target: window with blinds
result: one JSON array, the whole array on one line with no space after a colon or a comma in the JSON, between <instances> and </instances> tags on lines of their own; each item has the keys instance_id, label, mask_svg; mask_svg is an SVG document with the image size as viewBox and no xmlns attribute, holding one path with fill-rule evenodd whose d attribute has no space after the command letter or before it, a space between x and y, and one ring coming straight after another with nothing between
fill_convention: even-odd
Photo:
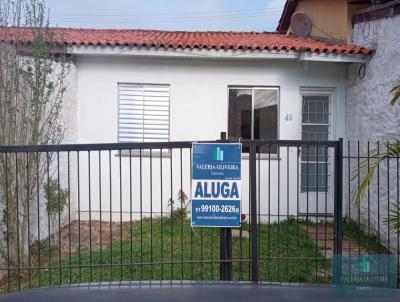
<instances>
[{"instance_id":1,"label":"window with blinds","mask_svg":"<svg viewBox=\"0 0 400 302\"><path fill-rule=\"evenodd\" d=\"M130 84L122 83L118 85L119 102L118 123L118 142L163 142L169 140L169 110L170 100L169 85L143 84Z\"/></svg>"}]
</instances>

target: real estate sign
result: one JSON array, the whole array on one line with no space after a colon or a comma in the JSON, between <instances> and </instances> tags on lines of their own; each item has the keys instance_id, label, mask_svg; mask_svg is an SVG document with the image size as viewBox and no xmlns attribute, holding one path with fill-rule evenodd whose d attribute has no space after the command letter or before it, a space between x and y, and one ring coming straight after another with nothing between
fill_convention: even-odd
<instances>
[{"instance_id":1,"label":"real estate sign","mask_svg":"<svg viewBox=\"0 0 400 302\"><path fill-rule=\"evenodd\" d=\"M192 150L192 212L192 227L240 227L241 217L241 154L242 148L241 144L233 143L218 144L214 143L193 143Z\"/></svg>"}]
</instances>

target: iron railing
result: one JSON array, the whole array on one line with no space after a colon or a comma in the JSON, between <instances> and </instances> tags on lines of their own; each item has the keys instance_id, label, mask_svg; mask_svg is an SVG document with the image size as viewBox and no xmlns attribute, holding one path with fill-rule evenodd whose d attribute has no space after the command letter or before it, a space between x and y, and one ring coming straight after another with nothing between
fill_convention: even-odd
<instances>
[{"instance_id":1,"label":"iron railing","mask_svg":"<svg viewBox=\"0 0 400 302\"><path fill-rule=\"evenodd\" d=\"M347 253L347 242L357 242L361 254L364 242L385 246L380 229L375 231L371 222L376 213L369 212L367 230L362 222L364 199L356 217L349 192L354 188L353 172L362 175L361 152L355 156L349 151L343 156L343 141L278 141L243 140L242 183L242 226L237 229L190 228L191 167L192 142L57 145L53 146L0 146L0 205L2 212L2 228L0 272L0 285L2 292L65 284L152 280L227 280L261 282L327 283L332 281L338 268L333 266L332 256ZM399 238L397 234L397 247L384 249L386 253L398 253ZM397 171L397 185L397 197L399 189L399 170L397 157ZM354 161L360 161L359 172L355 172Z\"/></svg>"}]
</instances>

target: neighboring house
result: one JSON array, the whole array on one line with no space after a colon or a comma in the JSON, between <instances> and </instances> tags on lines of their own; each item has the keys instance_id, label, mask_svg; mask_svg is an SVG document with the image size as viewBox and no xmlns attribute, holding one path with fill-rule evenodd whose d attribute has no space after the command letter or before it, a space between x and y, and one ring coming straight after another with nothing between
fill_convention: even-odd
<instances>
[{"instance_id":1,"label":"neighboring house","mask_svg":"<svg viewBox=\"0 0 400 302\"><path fill-rule=\"evenodd\" d=\"M400 83L400 64L398 64L400 53L400 1L375 1L374 5L371 1L350 1L342 0L338 1L320 0L288 0L278 27L279 32L286 32L289 28L290 17L297 11L302 11L310 17L313 29L311 34L326 39L342 40L375 49L374 55L366 63L352 64L346 64L345 111L345 154L352 156L365 156L368 152L368 140L370 156L377 151L377 140L381 141L380 150L384 149L385 141L399 138L400 128L400 106L389 108L389 102L391 98L390 91L396 83ZM393 232L389 231L393 236L388 236L388 228L385 220L387 216L388 202L392 203L398 199L398 165L394 159L388 169L387 162L381 165L379 183L376 177L370 187L368 196L358 209L352 201L345 206L346 214L375 232L379 232L385 243L395 249L397 248L397 235ZM350 177L355 175L359 162L355 159L345 162L346 175L350 173ZM346 201L352 200L349 197L351 188L346 188L345 193ZM343 20L336 26L335 19Z\"/></svg>"},{"instance_id":2,"label":"neighboring house","mask_svg":"<svg viewBox=\"0 0 400 302\"><path fill-rule=\"evenodd\" d=\"M276 30L281 33L287 33L290 28L291 18L294 13L299 12L304 12L309 16L312 22L311 36L330 40L332 41L351 42L352 30L352 19L356 11L368 7L372 6L373 1L369 0L287 0Z\"/></svg>"}]
</instances>

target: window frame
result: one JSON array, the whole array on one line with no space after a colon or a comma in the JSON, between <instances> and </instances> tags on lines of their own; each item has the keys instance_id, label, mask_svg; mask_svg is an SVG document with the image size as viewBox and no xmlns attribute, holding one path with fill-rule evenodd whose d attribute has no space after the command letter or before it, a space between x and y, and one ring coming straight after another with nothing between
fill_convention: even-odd
<instances>
[{"instance_id":1,"label":"window frame","mask_svg":"<svg viewBox=\"0 0 400 302\"><path fill-rule=\"evenodd\" d=\"M301 106L300 107L299 119L300 121L300 139L302 139L302 128L303 124L302 117L302 108L303 96L329 96L330 106L330 114L331 118L330 125L331 129L328 139L331 140L335 139L336 135L336 89L331 87L300 87L300 98L299 98Z\"/></svg>"},{"instance_id":2,"label":"window frame","mask_svg":"<svg viewBox=\"0 0 400 302\"><path fill-rule=\"evenodd\" d=\"M254 139L254 126L255 128L254 120L255 116L254 105L254 90L277 90L277 138L275 139L279 140L280 138L280 91L281 87L279 86L263 86L243 85L228 85L227 90L227 129L228 131L229 129L229 91L232 89L239 89L250 90L252 91L251 120L252 121L251 128L251 139ZM227 131L227 135L229 138L229 132ZM271 153L271 155L275 155L277 154Z\"/></svg>"},{"instance_id":3,"label":"window frame","mask_svg":"<svg viewBox=\"0 0 400 302\"><path fill-rule=\"evenodd\" d=\"M152 82L154 83L144 82L132 82L120 81L116 83L117 108L116 131L116 139L118 143L120 143L119 138L119 134L120 126L119 128L120 120L119 116L120 108L120 85L131 85L154 86L164 86L168 87L169 96L168 101L168 140L165 142L170 142L171 136L171 84L167 83L158 83ZM126 157L140 157L138 156L145 157L163 157L167 158L171 156L171 153L169 149L163 149L162 155L159 149L152 149L151 152L148 150L131 150L131 152L128 150L121 150L121 152L116 153L115 156ZM130 143L134 144L139 142L124 142L126 143Z\"/></svg>"},{"instance_id":4,"label":"window frame","mask_svg":"<svg viewBox=\"0 0 400 302\"><path fill-rule=\"evenodd\" d=\"M117 100L118 104L117 115L118 113L117 120L117 142L120 143L119 138L119 133L120 129L119 125L120 123L120 119L119 114L120 116L120 108L121 104L120 103L120 99L119 95L120 91L119 89L120 85L127 85L148 86L163 86L168 87L168 91L169 95L168 100L168 139L165 141L168 142L170 141L170 133L171 127L170 129L171 119L171 94L170 90L171 86L170 84L160 83L149 83L129 82L118 82L117 85ZM134 143L136 142L131 142Z\"/></svg>"},{"instance_id":5,"label":"window frame","mask_svg":"<svg viewBox=\"0 0 400 302\"><path fill-rule=\"evenodd\" d=\"M300 119L300 138L302 141L303 131L303 125L308 125L311 123L303 123L303 97L308 96L329 96L329 117L330 117L328 125L328 140L333 140L336 136L336 103L337 105L336 96L336 89L329 87L300 87L299 100L301 105L300 108L299 121ZM327 163L328 169L327 171L328 175L327 185L327 190L323 191L303 190L303 186L301 184L301 178L303 175L301 171L300 178L300 193L306 193L329 194L333 188L332 187L332 182L333 170L332 159L328 154L328 159ZM300 159L300 165L307 163ZM307 162L312 165L315 162Z\"/></svg>"}]
</instances>

